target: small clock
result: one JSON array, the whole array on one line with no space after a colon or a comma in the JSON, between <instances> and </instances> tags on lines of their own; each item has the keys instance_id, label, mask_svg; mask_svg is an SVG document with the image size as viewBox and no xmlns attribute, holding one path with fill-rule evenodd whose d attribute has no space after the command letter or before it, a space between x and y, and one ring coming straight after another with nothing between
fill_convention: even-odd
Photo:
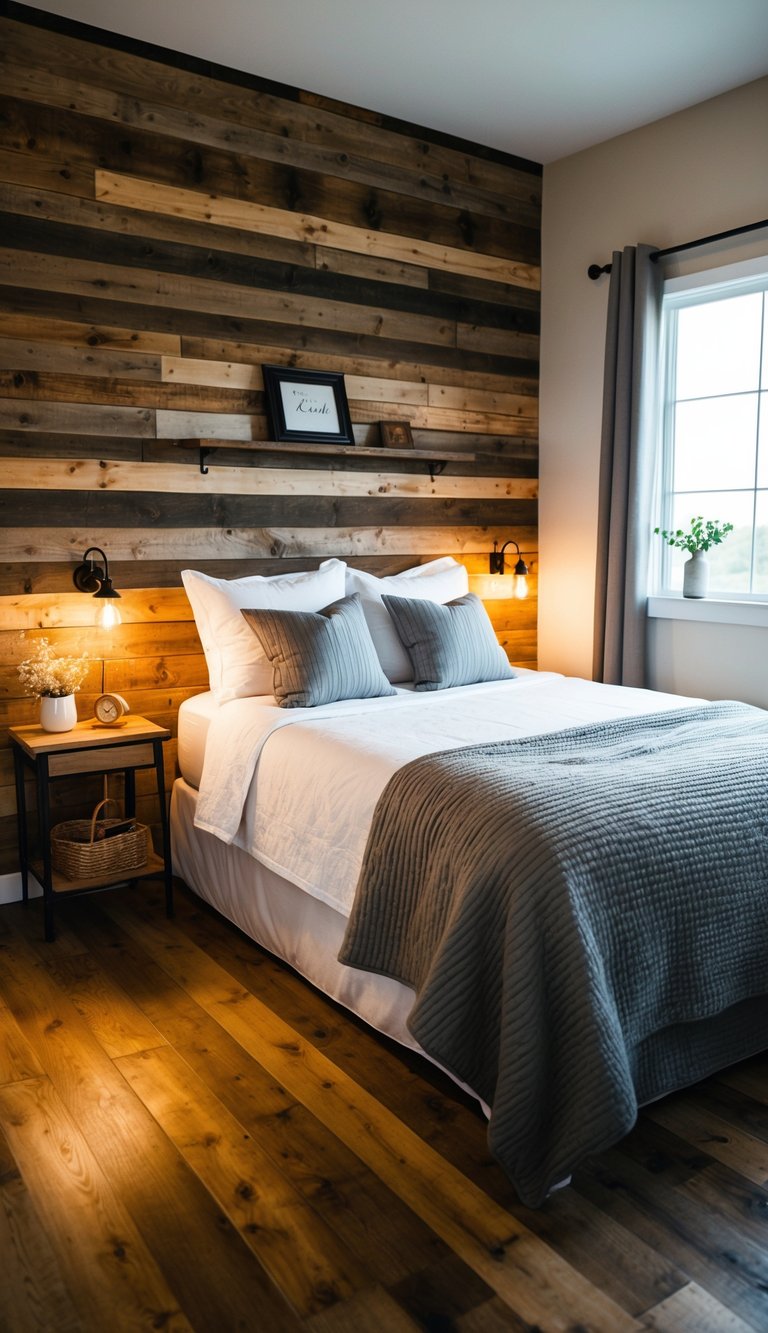
<instances>
[{"instance_id":1,"label":"small clock","mask_svg":"<svg viewBox=\"0 0 768 1333\"><path fill-rule=\"evenodd\" d=\"M118 726L125 725L127 719L125 715L130 711L128 703L121 695L113 693L104 693L97 698L94 705L94 711L97 721L104 726Z\"/></svg>"}]
</instances>

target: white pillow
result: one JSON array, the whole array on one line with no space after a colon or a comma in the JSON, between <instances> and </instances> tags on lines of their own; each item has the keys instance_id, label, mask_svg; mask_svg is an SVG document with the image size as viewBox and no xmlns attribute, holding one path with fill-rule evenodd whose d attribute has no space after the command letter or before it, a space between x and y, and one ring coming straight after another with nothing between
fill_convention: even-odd
<instances>
[{"instance_id":1,"label":"white pillow","mask_svg":"<svg viewBox=\"0 0 768 1333\"><path fill-rule=\"evenodd\" d=\"M413 667L403 647L392 620L381 599L383 594L406 598L427 600L444 604L468 593L468 575L465 567L451 557L443 557L412 568L395 575L379 577L347 566L346 573L346 594L359 593L368 627L385 674L392 684L413 679Z\"/></svg>"},{"instance_id":2,"label":"white pillow","mask_svg":"<svg viewBox=\"0 0 768 1333\"><path fill-rule=\"evenodd\" d=\"M345 562L330 558L318 570L272 576L249 576L233 580L217 579L193 570L183 570L181 576L192 609L208 667L210 688L219 704L232 698L271 694L273 687L273 671L258 639L242 616L242 608L288 611L317 611L345 596Z\"/></svg>"}]
</instances>

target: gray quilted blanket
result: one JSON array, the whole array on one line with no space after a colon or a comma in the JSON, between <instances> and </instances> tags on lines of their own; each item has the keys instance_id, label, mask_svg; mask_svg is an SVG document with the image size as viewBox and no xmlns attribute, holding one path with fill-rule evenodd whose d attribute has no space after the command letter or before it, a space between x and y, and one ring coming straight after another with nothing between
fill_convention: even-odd
<instances>
[{"instance_id":1,"label":"gray quilted blanket","mask_svg":"<svg viewBox=\"0 0 768 1333\"><path fill-rule=\"evenodd\" d=\"M393 775L377 806L341 962L398 978L417 992L408 1026L424 1049L477 1092L491 1108L488 1143L526 1203L537 1206L586 1154L605 1148L629 1132L639 1105L768 1046L768 712L728 701L441 753L412 762Z\"/></svg>"}]
</instances>

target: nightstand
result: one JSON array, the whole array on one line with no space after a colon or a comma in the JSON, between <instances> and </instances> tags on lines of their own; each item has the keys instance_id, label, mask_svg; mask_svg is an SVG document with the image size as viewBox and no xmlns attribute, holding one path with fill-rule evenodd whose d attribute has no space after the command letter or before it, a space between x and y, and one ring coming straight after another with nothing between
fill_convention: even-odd
<instances>
[{"instance_id":1,"label":"nightstand","mask_svg":"<svg viewBox=\"0 0 768 1333\"><path fill-rule=\"evenodd\" d=\"M56 899L90 892L146 877L160 875L164 878L167 916L173 915L172 880L169 829L164 780L163 743L171 737L168 730L142 717L131 715L120 728L107 728L94 720L82 721L67 733L48 733L38 726L11 727L9 735L14 757L18 838L23 900L28 901L28 877L31 870L43 887L45 940L54 940L54 903ZM155 769L162 842L162 856L149 850L146 865L137 869L86 879L69 879L52 868L49 790L51 781L83 774L120 772L124 774L125 817L135 816L135 774L138 769ZM31 770L36 780L39 847L39 859L30 860L28 847L25 770Z\"/></svg>"}]
</instances>

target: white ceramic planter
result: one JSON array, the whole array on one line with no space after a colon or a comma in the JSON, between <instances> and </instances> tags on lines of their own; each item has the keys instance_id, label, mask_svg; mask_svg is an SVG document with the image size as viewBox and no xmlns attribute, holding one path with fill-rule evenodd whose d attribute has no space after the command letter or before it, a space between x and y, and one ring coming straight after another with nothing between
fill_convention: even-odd
<instances>
[{"instance_id":1,"label":"white ceramic planter","mask_svg":"<svg viewBox=\"0 0 768 1333\"><path fill-rule=\"evenodd\" d=\"M704 599L707 595L709 582L709 563L704 550L696 550L685 563L683 574L683 597Z\"/></svg>"},{"instance_id":2,"label":"white ceramic planter","mask_svg":"<svg viewBox=\"0 0 768 1333\"><path fill-rule=\"evenodd\" d=\"M46 732L65 732L73 729L77 721L77 714L76 703L74 693L66 696L55 697L43 695L40 700L40 725Z\"/></svg>"}]
</instances>

